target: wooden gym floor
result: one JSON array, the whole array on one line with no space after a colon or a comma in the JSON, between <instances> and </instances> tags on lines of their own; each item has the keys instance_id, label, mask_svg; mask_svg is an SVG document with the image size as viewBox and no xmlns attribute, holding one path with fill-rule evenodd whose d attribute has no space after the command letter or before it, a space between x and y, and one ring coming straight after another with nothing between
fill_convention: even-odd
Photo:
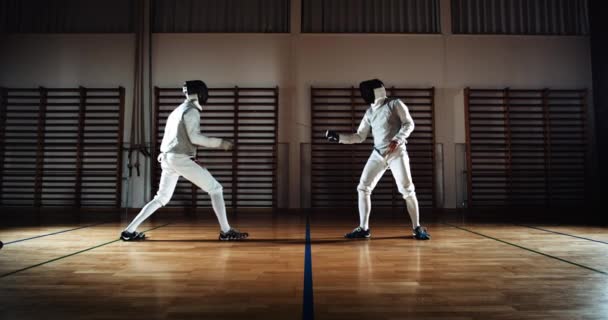
<instances>
[{"instance_id":1,"label":"wooden gym floor","mask_svg":"<svg viewBox=\"0 0 608 320\"><path fill-rule=\"evenodd\" d=\"M231 218L232 225L252 234L247 242L217 242L218 228L213 216L195 219L176 219L159 213L139 229L148 231L149 240L137 243L127 243L115 240L126 222L88 223L30 227L0 227L0 238L6 245L0 252L0 319L314 319L493 319L608 319L608 229L599 227L467 223L442 221L426 224L433 238L429 241L413 241L409 234L409 219L405 217L372 217L372 240L348 241L341 236L356 225L356 217L329 218L325 216L251 215L242 214Z\"/></svg>"}]
</instances>

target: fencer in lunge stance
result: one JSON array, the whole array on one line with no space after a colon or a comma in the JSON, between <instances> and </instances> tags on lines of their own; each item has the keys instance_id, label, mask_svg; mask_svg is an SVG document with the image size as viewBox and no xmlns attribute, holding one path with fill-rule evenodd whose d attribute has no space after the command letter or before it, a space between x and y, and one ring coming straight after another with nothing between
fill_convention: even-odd
<instances>
[{"instance_id":1,"label":"fencer in lunge stance","mask_svg":"<svg viewBox=\"0 0 608 320\"><path fill-rule=\"evenodd\" d=\"M383 83L377 79L361 82L359 87L361 95L365 102L370 105L365 114L356 133L352 134L340 134L331 130L326 130L326 137L329 141L347 144L352 144L364 142L371 130L374 143L374 148L363 170L358 187L358 204L360 219L360 225L351 232L346 234L345 238L368 238L372 236L369 226L369 218L371 210L371 193L386 170L390 168L398 188L406 203L407 210L410 216L413 227L413 235L416 240L429 240L430 236L424 228L419 225L419 208L411 176L409 160L405 145L409 136L414 129L414 123L405 104L401 100L394 98L388 98Z\"/></svg>"},{"instance_id":2,"label":"fencer in lunge stance","mask_svg":"<svg viewBox=\"0 0 608 320\"><path fill-rule=\"evenodd\" d=\"M218 240L242 240L248 238L248 233L244 233L230 227L227 219L222 186L211 174L192 159L196 157L197 145L210 148L218 148L227 151L233 148L232 142L218 138L206 137L200 133L200 112L208 97L208 90L206 84L199 80L185 81L183 89L187 99L169 115L166 125L158 159L161 164L162 172L158 191L153 200L146 204L135 218L121 234L121 239L126 241L142 240L146 237L144 233L136 231L137 227L158 209L170 201L177 183L181 175L209 194L213 209L218 219L221 229Z\"/></svg>"}]
</instances>

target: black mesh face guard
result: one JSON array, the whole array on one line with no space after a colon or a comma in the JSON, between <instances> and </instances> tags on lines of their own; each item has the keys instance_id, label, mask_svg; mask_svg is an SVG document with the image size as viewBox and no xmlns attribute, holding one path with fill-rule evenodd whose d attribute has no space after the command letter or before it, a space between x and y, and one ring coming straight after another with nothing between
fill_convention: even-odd
<instances>
[{"instance_id":1,"label":"black mesh face guard","mask_svg":"<svg viewBox=\"0 0 608 320\"><path fill-rule=\"evenodd\" d=\"M362 97L367 104L373 104L376 98L373 90L384 86L382 82L378 79L371 79L373 80L369 80L361 82L359 86L360 92Z\"/></svg>"},{"instance_id":2,"label":"black mesh face guard","mask_svg":"<svg viewBox=\"0 0 608 320\"><path fill-rule=\"evenodd\" d=\"M186 81L184 84L183 91L188 95L196 94L198 98L200 104L204 104L207 102L208 98L208 89L206 85L203 81L199 80L189 80L191 81Z\"/></svg>"}]
</instances>

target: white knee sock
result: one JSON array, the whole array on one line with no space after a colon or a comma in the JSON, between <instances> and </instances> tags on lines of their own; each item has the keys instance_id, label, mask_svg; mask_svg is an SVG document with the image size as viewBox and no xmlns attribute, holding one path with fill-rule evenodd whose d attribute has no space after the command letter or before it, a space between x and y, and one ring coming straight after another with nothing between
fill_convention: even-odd
<instances>
[{"instance_id":1,"label":"white knee sock","mask_svg":"<svg viewBox=\"0 0 608 320\"><path fill-rule=\"evenodd\" d=\"M420 225L419 222L419 207L416 195L414 194L413 194L405 198L406 206L412 222L413 228L414 229Z\"/></svg>"},{"instance_id":2,"label":"white knee sock","mask_svg":"<svg viewBox=\"0 0 608 320\"><path fill-rule=\"evenodd\" d=\"M371 195L364 192L360 191L357 193L359 194L358 199L358 204L360 219L360 227L365 230L369 230L369 218L371 210Z\"/></svg>"},{"instance_id":3,"label":"white knee sock","mask_svg":"<svg viewBox=\"0 0 608 320\"><path fill-rule=\"evenodd\" d=\"M212 206L216 215L222 231L226 232L230 230L230 226L227 219L225 204L222 192L215 192L209 195L211 199Z\"/></svg>"},{"instance_id":4,"label":"white knee sock","mask_svg":"<svg viewBox=\"0 0 608 320\"><path fill-rule=\"evenodd\" d=\"M155 199L153 200L146 204L135 218L129 225L125 230L129 232L135 232L138 226L142 223L151 215L163 205Z\"/></svg>"}]
</instances>

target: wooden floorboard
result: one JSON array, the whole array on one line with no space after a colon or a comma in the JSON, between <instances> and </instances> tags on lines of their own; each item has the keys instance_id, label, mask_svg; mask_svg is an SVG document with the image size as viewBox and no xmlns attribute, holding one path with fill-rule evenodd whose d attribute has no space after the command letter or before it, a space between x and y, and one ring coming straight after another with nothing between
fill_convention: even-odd
<instances>
[{"instance_id":1,"label":"wooden floorboard","mask_svg":"<svg viewBox=\"0 0 608 320\"><path fill-rule=\"evenodd\" d=\"M530 224L526 225L523 225L529 228L536 228L539 230L551 233L561 234L563 236L568 236L601 243L608 245L608 233L606 228L596 227L574 228L566 226L554 225L541 225Z\"/></svg>"},{"instance_id":2,"label":"wooden floorboard","mask_svg":"<svg viewBox=\"0 0 608 320\"><path fill-rule=\"evenodd\" d=\"M45 226L0 228L0 239L8 244L0 252L0 292L0 319L302 319L306 244L306 217L283 215L241 215L230 217L233 225L252 234L249 242L217 242L218 226L212 214L188 220L159 215L142 225L141 230L153 228L147 241L135 243L115 241L127 221L100 224L80 223ZM411 240L409 221L406 216L372 217L372 240L346 241L341 236L356 226L356 216L335 218L324 214L310 217L310 234L314 317L321 319L608 319L608 275L593 270L608 271L608 244L567 236L571 234L601 241L608 240L608 228L542 224L534 225L560 234L513 224L495 224L440 220L426 224L433 238L430 242Z\"/></svg>"},{"instance_id":3,"label":"wooden floorboard","mask_svg":"<svg viewBox=\"0 0 608 320\"><path fill-rule=\"evenodd\" d=\"M532 229L515 225L511 226L507 225L485 225L460 226L476 232L535 251L541 252L548 255L597 270L604 273L608 276L608 259L605 258L608 253L608 245L579 238L569 237L536 229ZM579 228L578 232L572 234L589 233L589 228Z\"/></svg>"}]
</instances>

